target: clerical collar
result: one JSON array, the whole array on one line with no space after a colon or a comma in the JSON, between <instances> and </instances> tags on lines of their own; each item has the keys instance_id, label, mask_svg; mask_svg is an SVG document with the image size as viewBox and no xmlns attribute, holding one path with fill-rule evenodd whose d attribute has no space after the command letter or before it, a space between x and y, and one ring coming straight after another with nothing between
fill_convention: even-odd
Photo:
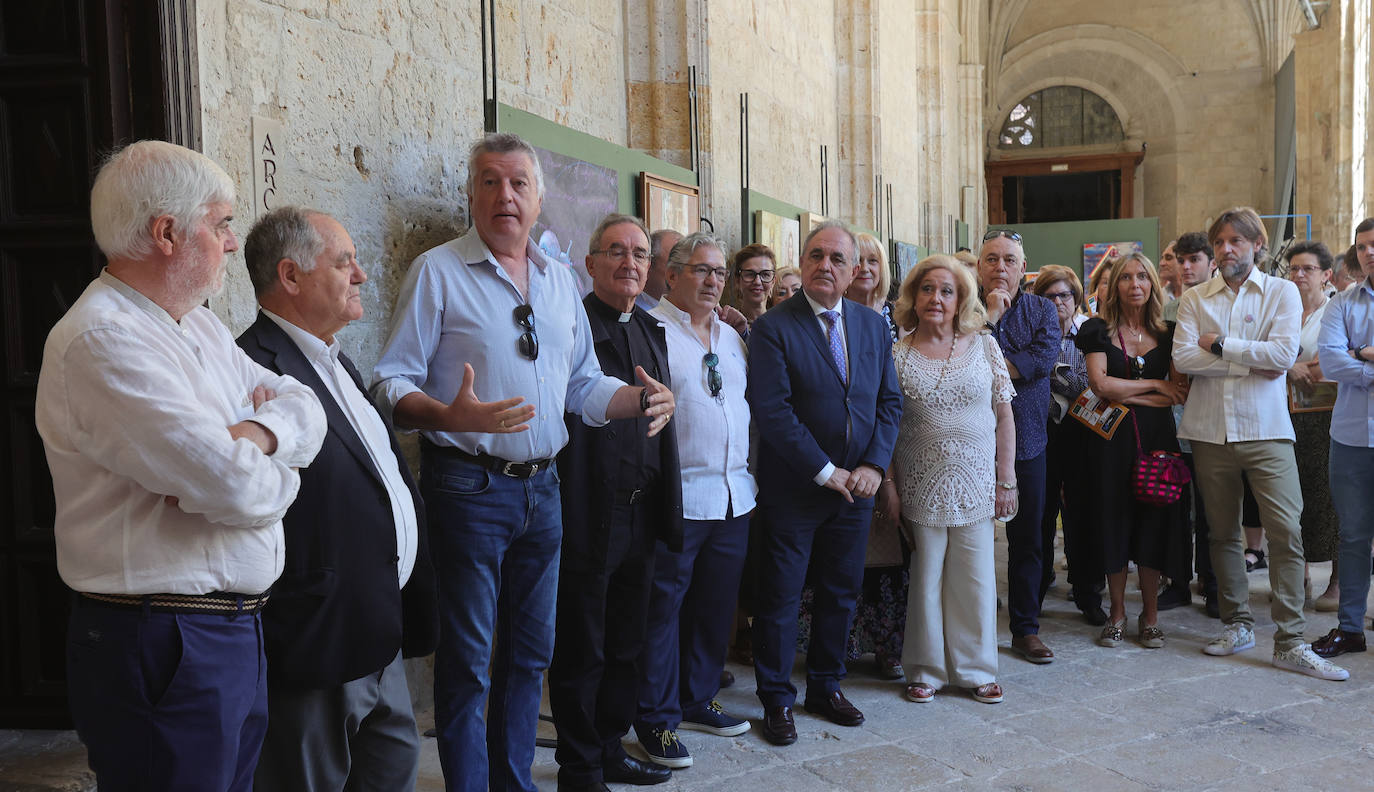
<instances>
[{"instance_id":1,"label":"clerical collar","mask_svg":"<svg viewBox=\"0 0 1374 792\"><path fill-rule=\"evenodd\" d=\"M630 312L621 312L606 303L593 293L588 296L592 298L593 304L600 313L607 319L613 318L620 323L626 323L630 322L633 316L633 310Z\"/></svg>"}]
</instances>

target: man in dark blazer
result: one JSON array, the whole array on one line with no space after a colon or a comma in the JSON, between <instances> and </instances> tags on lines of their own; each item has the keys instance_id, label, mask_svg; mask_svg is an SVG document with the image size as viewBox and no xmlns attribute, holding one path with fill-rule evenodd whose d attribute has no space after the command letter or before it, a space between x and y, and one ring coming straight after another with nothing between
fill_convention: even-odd
<instances>
[{"instance_id":1,"label":"man in dark blazer","mask_svg":"<svg viewBox=\"0 0 1374 792\"><path fill-rule=\"evenodd\" d=\"M309 468L301 471L301 488L285 519L285 568L262 615L269 685L269 729L254 781L256 790L411 789L418 770L419 744L402 658L432 653L437 642L436 594L426 543L422 501L388 424L374 407L352 362L340 350L334 334L362 315L359 286L366 279L346 230L329 215L287 206L260 217L246 238L245 257L262 312L237 342L250 357L272 371L292 375L313 389L323 405L329 426L323 448Z\"/></svg>"},{"instance_id":2,"label":"man in dark blazer","mask_svg":"<svg viewBox=\"0 0 1374 792\"><path fill-rule=\"evenodd\" d=\"M673 425L648 438L650 417L620 418L598 427L588 426L579 414L565 414L570 440L557 457L562 499L563 536L559 572L555 646L548 677L550 703L558 734L559 791L606 790L606 781L641 785L663 783L672 777L669 768L628 756L620 742L635 716L657 540L680 552L682 544L681 477ZM635 304L648 273L650 254L649 234L638 218L614 213L603 220L592 234L586 265L594 288L583 300L597 359L605 375L636 382L638 367L660 382L670 381L665 331L657 319Z\"/></svg>"},{"instance_id":3,"label":"man in dark blazer","mask_svg":"<svg viewBox=\"0 0 1374 792\"><path fill-rule=\"evenodd\" d=\"M892 361L890 334L880 315L842 297L853 277L857 249L853 235L841 222L825 222L808 234L801 257L802 291L765 314L752 326L748 341L750 355L747 396L761 441L756 465L763 519L753 640L757 691L765 709L762 734L774 744L785 745L797 740L791 708L797 693L789 678L795 653L800 595L809 571L814 591L805 708L840 725L857 726L865 719L839 689L845 673L845 644L862 579L866 541L875 493L890 462L900 420L901 398Z\"/></svg>"}]
</instances>

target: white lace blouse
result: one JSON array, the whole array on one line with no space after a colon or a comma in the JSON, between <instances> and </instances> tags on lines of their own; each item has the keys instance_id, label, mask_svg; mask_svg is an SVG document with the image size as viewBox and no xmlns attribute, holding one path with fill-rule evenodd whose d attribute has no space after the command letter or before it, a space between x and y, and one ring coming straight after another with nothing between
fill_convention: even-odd
<instances>
[{"instance_id":1,"label":"white lace blouse","mask_svg":"<svg viewBox=\"0 0 1374 792\"><path fill-rule=\"evenodd\" d=\"M925 526L967 526L993 516L995 495L996 402L1010 403L1015 394L1000 347L992 336L981 333L963 353L949 360L928 358L904 340L893 345L893 357L905 402L895 452L903 518Z\"/></svg>"}]
</instances>

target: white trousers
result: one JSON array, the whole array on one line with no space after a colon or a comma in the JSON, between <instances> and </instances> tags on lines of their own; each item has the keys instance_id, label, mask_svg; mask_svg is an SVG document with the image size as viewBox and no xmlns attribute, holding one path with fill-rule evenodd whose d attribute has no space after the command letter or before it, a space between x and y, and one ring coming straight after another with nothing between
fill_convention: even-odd
<instances>
[{"instance_id":1,"label":"white trousers","mask_svg":"<svg viewBox=\"0 0 1374 792\"><path fill-rule=\"evenodd\" d=\"M996 582L993 521L989 519L969 526L941 527L919 525L903 520L915 542L910 559L910 583L902 660L908 683L924 683L938 689L951 684L969 689L995 681L998 661L996 637Z\"/></svg>"}]
</instances>

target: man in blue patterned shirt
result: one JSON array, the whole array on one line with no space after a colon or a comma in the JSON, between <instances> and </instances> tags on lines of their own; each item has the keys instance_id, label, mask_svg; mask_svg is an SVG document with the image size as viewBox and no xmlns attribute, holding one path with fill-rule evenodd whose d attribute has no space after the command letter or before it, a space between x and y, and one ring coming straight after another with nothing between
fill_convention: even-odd
<instances>
[{"instance_id":1,"label":"man in blue patterned shirt","mask_svg":"<svg viewBox=\"0 0 1374 792\"><path fill-rule=\"evenodd\" d=\"M1050 300L1020 290L1020 282L1025 271L1025 258L1020 234L1006 229L986 233L977 266L980 294L989 316L989 328L1002 349L1016 392L1012 405L1016 434L1016 467L1019 504L1018 514L1006 525L1008 544L1008 610L1013 650L1034 664L1052 663L1054 654L1038 636L1041 601L1042 553L1053 553L1053 524L1047 532L1042 529L1046 471L1047 422L1051 398L1050 377L1058 358L1060 335L1056 310Z\"/></svg>"}]
</instances>

